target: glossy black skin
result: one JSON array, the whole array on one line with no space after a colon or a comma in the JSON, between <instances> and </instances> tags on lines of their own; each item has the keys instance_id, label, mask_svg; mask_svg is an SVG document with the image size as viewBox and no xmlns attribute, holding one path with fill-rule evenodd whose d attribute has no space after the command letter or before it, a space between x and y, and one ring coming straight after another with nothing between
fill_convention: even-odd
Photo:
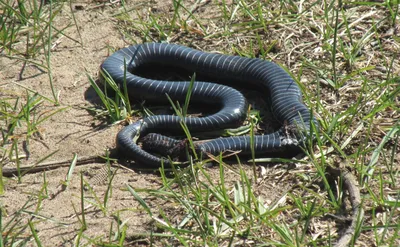
<instances>
[{"instance_id":1,"label":"glossy black skin","mask_svg":"<svg viewBox=\"0 0 400 247\"><path fill-rule=\"evenodd\" d=\"M302 102L301 92L297 84L281 67L274 63L259 59L208 53L173 44L153 43L146 43L125 48L118 51L105 60L100 69L105 71L120 85L124 80L124 62L127 68L126 79L128 91L131 98L161 101L167 99L166 94L174 100L184 101L191 81L170 81L149 79L140 77L136 72L140 66L148 64L162 64L175 67L205 75L218 81L230 82L234 85L258 87L268 93L272 111L277 120L282 123L283 127L274 133L254 136L254 150L256 154L286 147L300 146L310 127L310 121L317 122L311 115L309 110ZM227 85L207 82L195 81L192 90L191 101L213 103L221 109L215 113L201 118L188 117L183 120L190 131L197 132L236 127L242 123L246 116L248 106L245 97L237 90ZM139 147L133 139L138 136L143 137L149 133L166 131L170 132L181 130L180 117L169 115L156 115L141 120L124 128L118 133L116 142L118 150L126 157L133 160L139 164L154 167L159 167L162 161L166 167L171 165L168 159L158 157L147 152ZM198 145L199 151L216 155L226 150L250 152L250 136L240 136L236 137L218 138ZM294 131L287 129L296 126Z\"/></svg>"}]
</instances>

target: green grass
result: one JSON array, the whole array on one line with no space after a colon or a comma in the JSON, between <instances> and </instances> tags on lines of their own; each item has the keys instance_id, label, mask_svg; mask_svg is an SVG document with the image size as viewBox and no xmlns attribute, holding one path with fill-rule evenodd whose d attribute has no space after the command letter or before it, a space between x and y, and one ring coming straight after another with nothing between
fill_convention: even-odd
<instances>
[{"instance_id":1,"label":"green grass","mask_svg":"<svg viewBox=\"0 0 400 247\"><path fill-rule=\"evenodd\" d=\"M13 95L9 98L2 98L0 111L1 115L0 118L2 127L1 132L2 138L0 143L1 147L1 160L0 165L9 160L15 161L18 168L19 164L19 160L28 157L19 155L20 144L23 144L26 155L30 155L30 139L33 137L40 137L41 133L41 124L53 116L67 109L67 107L55 107L51 110L46 112L41 112L37 109L44 105L46 101L43 97L36 93L32 95L28 90L25 95L20 96L18 95ZM21 181L23 175L19 173L18 180ZM3 189L0 185L0 190L4 190Z\"/></svg>"},{"instance_id":2,"label":"green grass","mask_svg":"<svg viewBox=\"0 0 400 247\"><path fill-rule=\"evenodd\" d=\"M107 71L100 71L102 79L103 88L102 89L92 77L88 75L88 77L90 84L94 89L96 93L99 97L102 103L102 105L105 109L93 107L87 108L89 111L94 112L96 117L101 118L105 118L111 122L112 124L116 124L125 121L129 123L131 117L133 116L134 112L131 107L128 95L126 84L126 69L125 67L124 83L121 89L116 83L109 75Z\"/></svg>"},{"instance_id":3,"label":"green grass","mask_svg":"<svg viewBox=\"0 0 400 247\"><path fill-rule=\"evenodd\" d=\"M396 246L400 244L399 159L399 93L400 89L399 64L400 41L397 30L400 24L398 1L371 2L323 1L249 1L245 0L198 2L192 5L180 0L169 1L169 11L151 4L131 5L125 2L119 6L113 5L106 12L126 39L132 43L157 41L179 43L204 50L272 60L284 66L296 80L303 92L303 98L318 119L321 129L317 132L314 128L315 142L308 144L306 156L300 160L262 159L271 163L272 168L257 165L249 166L238 156L236 166L227 165L222 156L210 157L217 162L216 168L205 168L206 160L194 157L187 168L158 169L158 187L133 186L129 180L124 187L125 196L139 208L133 209L125 204L116 209L112 207L117 173L108 166L106 191L102 193L92 187L81 172L78 185L72 185L75 174L74 162L61 183L65 189L76 189L79 202L71 213L80 225L75 231L74 245L125 246L136 242L164 246L231 246L239 244L254 246L333 246L337 238L337 231L345 228L349 205L343 181L328 174L327 167L340 167L353 173L360 187L365 214L356 221L355 235L350 245ZM20 152L22 145L29 147L31 138L40 135L40 126L51 117L67 108L60 101L53 80L51 43L69 27L81 25L71 12L72 21L61 29L52 24L57 19L63 6L62 1L41 5L36 1L0 1L0 50L3 57L17 61L23 65L32 64L48 73L48 83L52 93L50 97L25 87L26 93L21 95L0 88L0 122L1 130L0 153L0 168L14 160L18 166L23 157ZM40 190L32 192L30 198L13 215L8 215L4 206L7 202L1 202L0 227L3 237L0 241L0 246L46 246L46 238L37 229L42 222L65 227L64 221L41 214L42 205L49 198L48 175L43 172ZM122 122L137 114L127 96L126 87L120 88L103 73L104 83L115 91L114 97L104 92L89 74L88 82L98 94L104 106L97 114L112 123ZM90 234L91 209L114 219L103 224L108 235ZM122 214L127 211L138 211L147 222L138 232ZM175 105L175 113L184 117L188 111L190 94L182 107ZM253 127L258 127L262 119L255 117L256 121L251 121L245 131L253 135ZM8 188L10 181L0 176L0 193ZM37 109L52 104L53 109L42 115L38 114ZM20 183L24 181L24 173L13 179ZM187 138L191 140L190 130L183 125ZM78 44L83 44L80 32Z\"/></svg>"},{"instance_id":4,"label":"green grass","mask_svg":"<svg viewBox=\"0 0 400 247\"><path fill-rule=\"evenodd\" d=\"M0 3L2 14L0 20L1 27L0 32L0 50L3 56L23 62L23 66L19 76L22 80L25 67L30 64L34 65L47 72L49 80L49 84L52 94L52 98L50 101L57 105L59 104L59 93L54 86L51 65L51 57L52 41L61 35L65 36L64 30L77 23L70 23L61 29L53 27L53 23L61 11L63 6L63 2L58 2L47 4L44 2L21 0L22 1L2 0ZM70 39L79 42L68 36L66 37ZM39 58L44 55L44 59Z\"/></svg>"}]
</instances>

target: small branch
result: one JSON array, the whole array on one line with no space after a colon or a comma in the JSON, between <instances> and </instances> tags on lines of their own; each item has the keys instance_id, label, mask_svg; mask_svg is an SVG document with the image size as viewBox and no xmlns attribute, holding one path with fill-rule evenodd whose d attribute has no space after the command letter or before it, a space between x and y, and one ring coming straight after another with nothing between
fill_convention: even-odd
<instances>
[{"instance_id":1,"label":"small branch","mask_svg":"<svg viewBox=\"0 0 400 247\"><path fill-rule=\"evenodd\" d=\"M72 159L64 159L66 160L52 161L48 162L36 165L35 165L20 167L18 172L18 168L9 168L3 167L2 172L3 170L3 176L5 177L9 177L18 176L18 174L23 174L41 172L47 170L51 170L56 169L62 167L67 167L71 165ZM100 156L94 155L95 156L90 156L82 157L77 159L76 165L81 165L93 163L98 162L102 163L106 162L107 159Z\"/></svg>"},{"instance_id":2,"label":"small branch","mask_svg":"<svg viewBox=\"0 0 400 247\"><path fill-rule=\"evenodd\" d=\"M346 171L342 171L338 168L328 167L327 172L337 177L341 177L343 179L344 187L349 193L349 199L352 206L352 215L350 219L351 222L349 227L345 231L334 246L337 247L344 247L348 246L354 235L358 219L363 216L363 209L361 205L361 198L359 189L357 185L356 179L354 177L350 172Z\"/></svg>"}]
</instances>

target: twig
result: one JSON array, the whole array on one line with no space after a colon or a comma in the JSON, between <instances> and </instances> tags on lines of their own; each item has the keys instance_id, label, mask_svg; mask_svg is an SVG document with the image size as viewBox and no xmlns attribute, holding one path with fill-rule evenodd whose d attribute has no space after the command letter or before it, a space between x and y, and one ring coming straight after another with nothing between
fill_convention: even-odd
<instances>
[{"instance_id":1,"label":"twig","mask_svg":"<svg viewBox=\"0 0 400 247\"><path fill-rule=\"evenodd\" d=\"M337 247L344 247L348 246L351 240L354 235L357 223L357 222L363 214L363 209L361 205L361 198L359 189L357 185L356 179L354 177L350 172L346 171L342 171L338 168L328 167L327 172L337 177L341 177L343 179L344 187L349 193L349 199L352 206L352 215L350 219L351 222L349 227L345 231L334 246Z\"/></svg>"},{"instance_id":2,"label":"twig","mask_svg":"<svg viewBox=\"0 0 400 247\"><path fill-rule=\"evenodd\" d=\"M51 170L56 169L62 167L67 167L71 165L72 159L64 159L66 160L52 161L41 164L21 167L20 166L19 170L16 168L9 168L3 167L3 176L5 177L9 177L18 176L19 172L21 174L41 172L47 170ZM82 157L77 159L76 165L81 165L93 163L98 162L104 163L107 159L100 156L94 155L95 156L90 156Z\"/></svg>"}]
</instances>

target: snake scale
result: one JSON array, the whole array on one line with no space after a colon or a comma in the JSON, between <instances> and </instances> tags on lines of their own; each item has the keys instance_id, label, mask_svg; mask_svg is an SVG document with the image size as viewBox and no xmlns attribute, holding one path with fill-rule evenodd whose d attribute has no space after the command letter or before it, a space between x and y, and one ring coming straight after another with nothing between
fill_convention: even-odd
<instances>
[{"instance_id":1,"label":"snake scale","mask_svg":"<svg viewBox=\"0 0 400 247\"><path fill-rule=\"evenodd\" d=\"M129 98L161 101L168 102L166 94L175 101L184 101L190 86L190 81L179 81L157 80L143 77L136 73L141 66L154 65L154 73L157 73L157 65L166 65L214 78L216 82L194 81L191 93L191 102L212 104L220 109L216 112L203 117L182 117L171 115L156 115L147 117L123 128L117 135L116 142L118 151L126 157L140 164L152 167L159 167L163 161L164 166L171 166L171 160L157 156L141 148L134 138L138 136L143 137L152 132L175 131L182 130L180 122L184 121L190 131L197 132L237 127L245 120L248 107L246 99L240 91L235 89L230 85L254 86L265 92L271 105L271 110L275 118L282 124L281 128L272 133L254 136L253 143L249 136L238 136L219 138L197 144L197 149L201 152L215 155L228 150L250 153L252 144L256 154L294 147L299 147L309 132L311 122L317 123L310 111L302 102L302 95L298 86L292 77L276 63L271 62L260 59L209 53L178 45L161 43L145 43L124 48L114 53L103 62L101 69L109 74L117 84L121 85L126 81ZM152 137L172 145L177 145L180 141L157 134ZM296 130L288 131L288 125Z\"/></svg>"}]
</instances>

